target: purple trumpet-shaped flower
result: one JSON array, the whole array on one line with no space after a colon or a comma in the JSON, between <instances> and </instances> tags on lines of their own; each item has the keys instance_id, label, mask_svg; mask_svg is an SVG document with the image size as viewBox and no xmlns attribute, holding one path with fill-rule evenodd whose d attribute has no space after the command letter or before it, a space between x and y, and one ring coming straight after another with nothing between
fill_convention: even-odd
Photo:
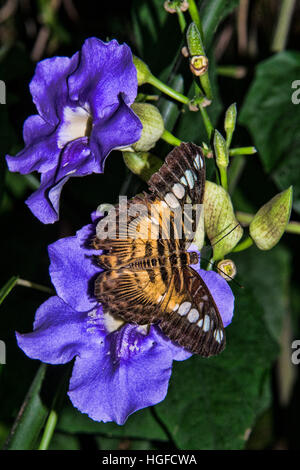
<instances>
[{"instance_id":1,"label":"purple trumpet-shaped flower","mask_svg":"<svg viewBox=\"0 0 300 470\"><path fill-rule=\"evenodd\" d=\"M68 395L75 407L95 420L104 422L113 421L122 425L130 414L138 410L158 403L165 398L172 369L173 360L181 361L190 357L191 353L172 342L161 332L158 326L139 326L127 323L103 310L93 295L94 280L101 269L94 263L94 255L100 255L99 251L89 248L89 242L95 232L96 219L94 222L78 231L76 236L61 239L49 246L50 266L50 275L58 295L50 298L37 310L33 332L26 334L17 334L17 340L20 347L30 358L37 359L50 364L61 364L75 359ZM234 299L231 289L223 278L213 271L208 272L197 268L210 290L221 314L225 327L230 323L233 315Z\"/></svg>"},{"instance_id":2,"label":"purple trumpet-shaped flower","mask_svg":"<svg viewBox=\"0 0 300 470\"><path fill-rule=\"evenodd\" d=\"M102 173L106 157L114 149L126 147L139 140L142 129L142 124L131 108L137 93L137 76L130 49L126 44L120 46L115 40L105 43L96 38L90 38L85 41L80 52L75 53L72 57L55 57L38 62L34 76L30 84L30 89L38 114L29 117L24 124L23 133L25 148L14 157L10 156L6 157L9 170L26 174L36 171L41 174L41 187L27 199L26 203L35 216L44 223L53 223L58 219L60 194L63 186L70 177L87 175L93 173Z\"/></svg>"}]
</instances>

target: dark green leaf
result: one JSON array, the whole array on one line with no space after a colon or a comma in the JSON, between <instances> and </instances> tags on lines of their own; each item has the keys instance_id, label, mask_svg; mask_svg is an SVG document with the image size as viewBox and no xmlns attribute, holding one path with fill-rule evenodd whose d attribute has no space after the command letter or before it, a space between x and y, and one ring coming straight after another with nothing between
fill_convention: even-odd
<instances>
[{"instance_id":1,"label":"dark green leaf","mask_svg":"<svg viewBox=\"0 0 300 470\"><path fill-rule=\"evenodd\" d=\"M33 449L40 432L43 426L49 410L43 404L39 395L45 374L46 370L46 364L41 364L38 370L30 388L21 407L8 439L5 445L5 449L10 450L24 450Z\"/></svg>"},{"instance_id":2,"label":"dark green leaf","mask_svg":"<svg viewBox=\"0 0 300 470\"><path fill-rule=\"evenodd\" d=\"M0 305L4 300L16 284L18 280L18 276L12 276L7 282L0 290Z\"/></svg>"},{"instance_id":3,"label":"dark green leaf","mask_svg":"<svg viewBox=\"0 0 300 470\"><path fill-rule=\"evenodd\" d=\"M258 413L267 407L269 402L269 370L278 350L277 345L271 337L266 328L263 316L264 312L255 298L248 289L240 289L236 294L235 316L231 325L227 327L227 348L219 357L204 359L195 356L186 361L175 364L170 386L166 400L155 408L168 429L180 449L238 449L243 447L245 437L254 423Z\"/></svg>"},{"instance_id":4,"label":"dark green leaf","mask_svg":"<svg viewBox=\"0 0 300 470\"><path fill-rule=\"evenodd\" d=\"M292 87L292 82L300 77L300 53L287 51L275 55L258 65L255 78L246 98L240 116L240 122L248 128L251 133L254 143L257 148L264 167L267 172L273 171L272 176L280 189L287 189L290 185L294 185L294 208L300 212L300 129L299 125L300 115L300 105L292 103L292 95L295 91Z\"/></svg>"},{"instance_id":5,"label":"dark green leaf","mask_svg":"<svg viewBox=\"0 0 300 470\"><path fill-rule=\"evenodd\" d=\"M130 416L123 427L113 423L100 423L92 420L85 414L81 413L71 406L69 405L64 408L59 418L57 429L62 432L71 433L81 433L102 434L107 437L122 438L120 437L139 438L153 440L159 440L164 441L168 439L165 433L161 427L153 417L149 408L137 412Z\"/></svg>"},{"instance_id":6,"label":"dark green leaf","mask_svg":"<svg viewBox=\"0 0 300 470\"><path fill-rule=\"evenodd\" d=\"M238 6L240 0L206 0L203 2L201 2L201 12L202 22L204 34L205 43L205 47L209 47L210 44L213 38L214 33L216 30L219 24L234 8Z\"/></svg>"}]
</instances>

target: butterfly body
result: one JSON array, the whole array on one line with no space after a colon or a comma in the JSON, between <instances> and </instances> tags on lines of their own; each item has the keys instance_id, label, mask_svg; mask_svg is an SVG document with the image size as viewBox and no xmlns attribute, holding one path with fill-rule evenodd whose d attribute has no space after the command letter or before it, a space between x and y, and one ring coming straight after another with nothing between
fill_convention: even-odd
<instances>
[{"instance_id":1,"label":"butterfly body","mask_svg":"<svg viewBox=\"0 0 300 470\"><path fill-rule=\"evenodd\" d=\"M118 205L115 212L118 230L114 236L104 238L98 227L93 246L104 251L98 258L98 263L104 270L97 278L95 284L95 295L112 313L121 317L126 321L138 324L157 324L166 336L191 352L206 356L218 354L225 347L225 334L221 317L210 291L197 271L190 266L199 264L198 252L187 250L193 239L197 224L196 215L196 206L203 203L205 180L205 164L201 149L195 145L183 143L169 154L160 170L151 177L149 184L150 193L135 197L124 206ZM187 206L191 206L186 218L178 216ZM146 208L137 216L142 207Z\"/></svg>"}]
</instances>

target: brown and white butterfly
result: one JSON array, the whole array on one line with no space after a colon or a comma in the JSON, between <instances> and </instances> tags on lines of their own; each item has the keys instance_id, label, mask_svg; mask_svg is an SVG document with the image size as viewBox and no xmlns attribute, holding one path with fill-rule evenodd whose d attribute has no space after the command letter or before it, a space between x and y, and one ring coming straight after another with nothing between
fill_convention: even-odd
<instances>
[{"instance_id":1,"label":"brown and white butterfly","mask_svg":"<svg viewBox=\"0 0 300 470\"><path fill-rule=\"evenodd\" d=\"M117 235L110 238L95 237L93 244L95 248L105 250L98 258L99 265L104 269L97 278L95 284L95 294L98 300L106 306L111 313L119 316L127 322L139 324L157 324L167 337L192 352L206 357L220 353L225 348L225 334L222 320L216 304L202 277L189 265L199 263L197 252L186 251L191 242L196 225L195 214L192 210L192 232L184 230L186 222L182 221L182 237L175 236L179 226L175 222L177 208L184 210L186 204L199 205L203 203L205 184L205 160L201 148L192 143L183 143L171 151L159 171L152 176L148 183L150 191L128 201L126 207L120 205L116 206L116 227L119 227ZM136 217L135 209L142 204L147 207L147 214ZM165 222L169 217L171 229L169 233ZM168 217L164 217L164 212L168 212Z\"/></svg>"}]
</instances>

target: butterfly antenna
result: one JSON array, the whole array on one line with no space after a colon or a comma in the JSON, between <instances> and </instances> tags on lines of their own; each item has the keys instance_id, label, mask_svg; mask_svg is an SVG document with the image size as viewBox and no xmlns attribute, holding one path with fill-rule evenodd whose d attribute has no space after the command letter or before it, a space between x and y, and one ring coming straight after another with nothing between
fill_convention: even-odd
<instances>
[{"instance_id":1,"label":"butterfly antenna","mask_svg":"<svg viewBox=\"0 0 300 470\"><path fill-rule=\"evenodd\" d=\"M241 225L239 223L227 233L213 244L210 246L213 247L217 244L223 239L229 235L231 233L239 226ZM218 236L217 234L216 236Z\"/></svg>"},{"instance_id":2,"label":"butterfly antenna","mask_svg":"<svg viewBox=\"0 0 300 470\"><path fill-rule=\"evenodd\" d=\"M227 277L229 278L236 284L241 288L243 288L245 287L240 284L232 277L226 273L221 269L216 266L217 270L221 272ZM205 258L204 258L201 256L202 259L206 261L214 267L215 267L215 263L216 263L215 261L213 262Z\"/></svg>"}]
</instances>

